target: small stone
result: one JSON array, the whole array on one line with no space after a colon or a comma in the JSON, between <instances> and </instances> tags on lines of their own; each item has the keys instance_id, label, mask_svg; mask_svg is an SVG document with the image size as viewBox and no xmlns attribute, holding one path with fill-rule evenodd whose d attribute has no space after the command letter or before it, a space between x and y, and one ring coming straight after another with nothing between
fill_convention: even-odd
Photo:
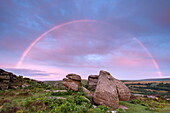
<instances>
[{"instance_id":1,"label":"small stone","mask_svg":"<svg viewBox=\"0 0 170 113\"><path fill-rule=\"evenodd\" d=\"M67 90L53 90L55 91L51 91L54 92L67 92Z\"/></svg>"}]
</instances>

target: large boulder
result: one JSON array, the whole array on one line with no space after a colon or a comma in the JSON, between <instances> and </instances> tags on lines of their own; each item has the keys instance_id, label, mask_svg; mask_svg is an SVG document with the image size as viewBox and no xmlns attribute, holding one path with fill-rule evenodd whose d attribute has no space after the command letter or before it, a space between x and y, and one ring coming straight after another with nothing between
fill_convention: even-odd
<instances>
[{"instance_id":1,"label":"large boulder","mask_svg":"<svg viewBox=\"0 0 170 113\"><path fill-rule=\"evenodd\" d=\"M88 80L88 88L91 90L95 90L95 89L97 85L98 79L98 75L89 75Z\"/></svg>"},{"instance_id":2,"label":"large boulder","mask_svg":"<svg viewBox=\"0 0 170 113\"><path fill-rule=\"evenodd\" d=\"M105 71L100 71L100 72L97 85L94 93L93 98L94 103L98 104L99 105L103 105L108 106L114 109L118 108L119 106L119 98L117 92L116 84L114 82L114 78L110 75L111 74Z\"/></svg>"},{"instance_id":3,"label":"large boulder","mask_svg":"<svg viewBox=\"0 0 170 113\"><path fill-rule=\"evenodd\" d=\"M105 71L100 71L100 72L96 88L94 93L93 98L94 103L101 105L105 105L110 107L114 109L117 109L119 106L119 101L126 101L130 99L130 94L131 96L129 88L122 82L118 80L113 77L112 76L111 74Z\"/></svg>"},{"instance_id":4,"label":"large boulder","mask_svg":"<svg viewBox=\"0 0 170 113\"><path fill-rule=\"evenodd\" d=\"M81 86L81 77L79 75L73 74L68 74L66 77L68 78L64 78L62 82L62 83L66 88L71 89L75 91L78 91L80 86Z\"/></svg>"}]
</instances>

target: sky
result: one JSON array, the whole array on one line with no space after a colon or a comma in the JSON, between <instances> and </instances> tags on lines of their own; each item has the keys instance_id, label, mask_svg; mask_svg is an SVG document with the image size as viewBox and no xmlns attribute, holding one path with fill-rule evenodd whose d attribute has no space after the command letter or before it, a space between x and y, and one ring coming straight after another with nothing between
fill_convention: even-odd
<instances>
[{"instance_id":1,"label":"sky","mask_svg":"<svg viewBox=\"0 0 170 113\"><path fill-rule=\"evenodd\" d=\"M13 73L38 80L60 80L70 73L75 73L79 75L84 79L87 79L89 75L98 75L100 70L104 70L110 72L114 78L125 80L133 80L149 78L163 78L170 77L170 0L0 0L0 68L13 72Z\"/></svg>"}]
</instances>

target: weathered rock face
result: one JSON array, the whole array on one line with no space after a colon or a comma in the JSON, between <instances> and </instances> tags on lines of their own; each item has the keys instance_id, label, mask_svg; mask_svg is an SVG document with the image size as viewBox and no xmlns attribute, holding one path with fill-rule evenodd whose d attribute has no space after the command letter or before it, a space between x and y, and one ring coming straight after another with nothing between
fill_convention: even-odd
<instances>
[{"instance_id":1,"label":"weathered rock face","mask_svg":"<svg viewBox=\"0 0 170 113\"><path fill-rule=\"evenodd\" d=\"M9 72L3 71L5 70L0 69L0 89L3 90L7 90L9 88L14 89L18 88L17 87L16 83L19 83L17 80L18 77L15 75Z\"/></svg>"},{"instance_id":2,"label":"weathered rock face","mask_svg":"<svg viewBox=\"0 0 170 113\"><path fill-rule=\"evenodd\" d=\"M97 84L96 89L94 93L93 98L94 103L101 105L105 105L110 107L114 109L117 109L119 106L119 100L122 101L120 100L126 101L124 100L129 100L130 96L130 92L128 88L128 87L125 86L122 82L118 80L113 77L112 76L111 74L105 71L100 71L100 72Z\"/></svg>"},{"instance_id":3,"label":"weathered rock face","mask_svg":"<svg viewBox=\"0 0 170 113\"><path fill-rule=\"evenodd\" d=\"M119 104L119 100L117 92L116 84L114 84L113 79L113 78L110 74L110 73L104 71L100 71L99 77L96 89L94 93L93 98L94 103L101 105L105 105L113 108L114 109L118 108Z\"/></svg>"},{"instance_id":4,"label":"weathered rock face","mask_svg":"<svg viewBox=\"0 0 170 113\"><path fill-rule=\"evenodd\" d=\"M95 90L95 89L97 85L98 79L98 75L89 75L88 80L88 88L91 90Z\"/></svg>"},{"instance_id":5,"label":"weathered rock face","mask_svg":"<svg viewBox=\"0 0 170 113\"><path fill-rule=\"evenodd\" d=\"M87 96L92 97L93 95L89 90L82 86L83 91L85 92Z\"/></svg>"},{"instance_id":6,"label":"weathered rock face","mask_svg":"<svg viewBox=\"0 0 170 113\"><path fill-rule=\"evenodd\" d=\"M81 81L81 77L79 75L75 74L70 74L66 75L67 78L77 81Z\"/></svg>"},{"instance_id":7,"label":"weathered rock face","mask_svg":"<svg viewBox=\"0 0 170 113\"><path fill-rule=\"evenodd\" d=\"M121 101L128 101L130 98L131 94L129 88L122 82L116 79L114 79L117 89L120 102Z\"/></svg>"},{"instance_id":8,"label":"weathered rock face","mask_svg":"<svg viewBox=\"0 0 170 113\"><path fill-rule=\"evenodd\" d=\"M75 91L79 91L78 90L81 85L81 77L79 75L73 74L68 74L66 77L68 78L64 78L62 82L62 83L66 88L71 89Z\"/></svg>"},{"instance_id":9,"label":"weathered rock face","mask_svg":"<svg viewBox=\"0 0 170 113\"><path fill-rule=\"evenodd\" d=\"M3 90L7 90L9 86L10 79L10 75L6 72L4 70L0 69L0 89Z\"/></svg>"}]
</instances>

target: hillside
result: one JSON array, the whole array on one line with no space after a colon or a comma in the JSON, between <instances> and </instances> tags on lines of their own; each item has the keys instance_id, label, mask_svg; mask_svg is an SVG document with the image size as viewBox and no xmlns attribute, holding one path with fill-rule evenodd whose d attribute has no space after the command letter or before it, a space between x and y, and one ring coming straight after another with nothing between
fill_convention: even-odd
<instances>
[{"instance_id":1,"label":"hillside","mask_svg":"<svg viewBox=\"0 0 170 113\"><path fill-rule=\"evenodd\" d=\"M170 81L170 78L153 78L149 79L144 79L138 81Z\"/></svg>"},{"instance_id":2,"label":"hillside","mask_svg":"<svg viewBox=\"0 0 170 113\"><path fill-rule=\"evenodd\" d=\"M11 89L3 91L4 90L0 90L0 113L66 113L70 112L77 113L108 113L109 111L113 111L111 108L104 106L99 105L99 106L94 104L91 97L87 96L85 92L81 89L77 91L68 90L63 87L56 87L55 84L62 85L61 81L47 81L43 82L43 83L39 81L31 80L29 78L23 79L22 77L22 79L26 84L27 82L27 86L23 87L19 87L15 89ZM142 94L145 96L138 96L132 95L130 100L128 101L121 101L119 102L120 106L118 109L114 110L115 111L113 112L122 113L149 113L154 112L165 113L169 113L170 111L170 103L167 99L168 99L168 97L155 95L155 98L151 98L147 95L153 91L145 90L141 87L147 86L147 88L152 88L155 86L160 86L157 88L161 88L160 83L152 82L141 81L137 82L138 81L133 82L129 82L125 81L126 85L131 89L132 94ZM87 87L87 80L82 80L83 87ZM149 82L149 85L145 85L148 84ZM144 90L145 92L142 91Z\"/></svg>"}]
</instances>

